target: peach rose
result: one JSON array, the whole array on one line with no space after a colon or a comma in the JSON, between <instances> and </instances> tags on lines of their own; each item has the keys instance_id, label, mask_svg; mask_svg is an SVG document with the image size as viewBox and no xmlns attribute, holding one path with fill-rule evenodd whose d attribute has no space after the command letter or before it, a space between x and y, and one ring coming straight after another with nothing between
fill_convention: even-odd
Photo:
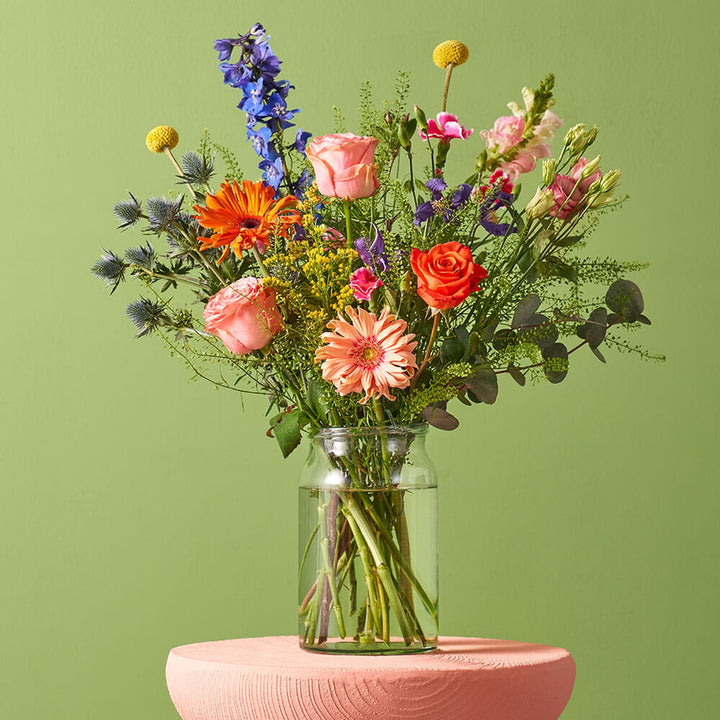
<instances>
[{"instance_id":1,"label":"peach rose","mask_svg":"<svg viewBox=\"0 0 720 720\"><path fill-rule=\"evenodd\" d=\"M203 313L206 332L219 337L228 349L238 355L244 355L266 346L272 338L282 327L282 320L275 301L275 290L264 287L258 278L246 277L236 281L210 298Z\"/></svg>"},{"instance_id":2,"label":"peach rose","mask_svg":"<svg viewBox=\"0 0 720 720\"><path fill-rule=\"evenodd\" d=\"M374 152L379 140L372 137L362 137L347 133L327 135L315 138L307 145L306 152L315 172L318 189L325 196L352 200L368 197L374 193L379 187L374 159Z\"/></svg>"},{"instance_id":3,"label":"peach rose","mask_svg":"<svg viewBox=\"0 0 720 720\"><path fill-rule=\"evenodd\" d=\"M464 301L470 293L478 290L479 282L487 277L487 271L474 261L470 248L454 241L434 246L425 253L413 247L410 259L411 267L418 279L417 294L434 310L443 310L455 307Z\"/></svg>"}]
</instances>

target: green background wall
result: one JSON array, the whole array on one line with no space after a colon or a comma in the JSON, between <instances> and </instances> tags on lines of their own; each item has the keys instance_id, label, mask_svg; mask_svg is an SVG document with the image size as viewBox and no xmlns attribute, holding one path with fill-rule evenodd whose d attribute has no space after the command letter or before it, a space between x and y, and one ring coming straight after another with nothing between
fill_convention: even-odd
<instances>
[{"instance_id":1,"label":"green background wall","mask_svg":"<svg viewBox=\"0 0 720 720\"><path fill-rule=\"evenodd\" d=\"M238 2L54 2L6 3L0 33L2 351L0 383L0 717L35 720L175 718L164 684L165 654L175 645L229 637L293 633L296 480L303 452L284 463L264 431L263 404L188 382L188 372L154 340L136 341L123 311L132 287L109 296L87 270L103 247L125 248L134 238L116 233L112 207L130 189L141 198L166 192L174 183L167 162L144 149L145 132L156 124L173 124L181 133L181 150L194 149L205 126L253 168L235 92L222 85L211 43L262 21L271 33L306 128L319 135L333 130L331 105L343 107L352 128L360 82L372 79L380 98L390 93L396 69L411 70L415 102L435 114L443 75L429 60L433 46L457 37L471 47L470 61L455 73L449 106L477 131L490 126L525 84L534 85L549 70L556 74L557 111L568 127L579 121L599 124L603 168L621 167L629 204L607 218L592 239L594 252L651 261L651 269L637 276L653 325L639 337L649 348L669 355L663 366L611 353L604 367L589 354L578 357L565 384L518 388L504 381L497 405L460 411L461 429L431 438L430 448L441 473L442 626L444 633L501 637L567 647L577 660L578 678L564 720L623 720L715 717L718 637L717 342L713 324L718 260L717 197L718 56L715 49L718 6L707 2L453 2L278 2L264 6ZM447 170L460 180L467 171L457 155ZM467 162L482 146L477 133L469 143Z\"/></svg>"}]
</instances>

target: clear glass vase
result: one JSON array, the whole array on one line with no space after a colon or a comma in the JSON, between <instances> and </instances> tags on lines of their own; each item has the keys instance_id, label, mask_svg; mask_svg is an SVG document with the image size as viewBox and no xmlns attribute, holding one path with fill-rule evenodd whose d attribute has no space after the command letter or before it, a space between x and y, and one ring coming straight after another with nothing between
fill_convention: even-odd
<instances>
[{"instance_id":1,"label":"clear glass vase","mask_svg":"<svg viewBox=\"0 0 720 720\"><path fill-rule=\"evenodd\" d=\"M425 451L426 425L395 428L324 428L311 437L310 453L301 478L299 504L299 635L302 649L333 653L400 654L430 651L437 646L438 624L437 476L433 465Z\"/></svg>"}]
</instances>

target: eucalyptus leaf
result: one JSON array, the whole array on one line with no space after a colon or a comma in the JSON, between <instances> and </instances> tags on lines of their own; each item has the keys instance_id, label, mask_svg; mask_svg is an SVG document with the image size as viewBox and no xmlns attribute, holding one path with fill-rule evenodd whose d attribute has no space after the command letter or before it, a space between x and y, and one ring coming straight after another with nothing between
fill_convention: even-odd
<instances>
[{"instance_id":1,"label":"eucalyptus leaf","mask_svg":"<svg viewBox=\"0 0 720 720\"><path fill-rule=\"evenodd\" d=\"M541 303L541 298L535 294L529 294L521 300L516 308L511 325L511 328L516 329L525 324L535 313Z\"/></svg>"},{"instance_id":2,"label":"eucalyptus leaf","mask_svg":"<svg viewBox=\"0 0 720 720\"><path fill-rule=\"evenodd\" d=\"M607 310L603 307L599 307L592 311L586 324L586 331L584 336L592 350L596 350L603 341L605 337L607 326Z\"/></svg>"},{"instance_id":3,"label":"eucalyptus leaf","mask_svg":"<svg viewBox=\"0 0 720 720\"><path fill-rule=\"evenodd\" d=\"M474 373L465 382L468 387L469 393L480 401L489 404L493 404L497 398L498 390L498 383L496 374L489 365L481 365L475 369Z\"/></svg>"},{"instance_id":4,"label":"eucalyptus leaf","mask_svg":"<svg viewBox=\"0 0 720 720\"><path fill-rule=\"evenodd\" d=\"M550 382L555 384L561 382L566 376L569 368L568 353L566 346L562 343L555 343L542 350L542 355L546 362L543 367L546 377Z\"/></svg>"},{"instance_id":5,"label":"eucalyptus leaf","mask_svg":"<svg viewBox=\"0 0 720 720\"><path fill-rule=\"evenodd\" d=\"M526 378L522 371L516 366L512 363L508 363L507 370L509 374L521 387L525 386L526 382Z\"/></svg>"},{"instance_id":6,"label":"eucalyptus leaf","mask_svg":"<svg viewBox=\"0 0 720 720\"><path fill-rule=\"evenodd\" d=\"M610 309L621 316L624 322L637 322L644 309L644 301L640 290L636 284L631 281L623 279L619 279L612 284L608 290L605 297L606 304Z\"/></svg>"},{"instance_id":7,"label":"eucalyptus leaf","mask_svg":"<svg viewBox=\"0 0 720 720\"><path fill-rule=\"evenodd\" d=\"M594 354L601 362L606 363L606 362L605 358L601 352L597 347L594 347L590 346L591 350Z\"/></svg>"},{"instance_id":8,"label":"eucalyptus leaf","mask_svg":"<svg viewBox=\"0 0 720 720\"><path fill-rule=\"evenodd\" d=\"M439 429L448 431L456 429L459 425L459 420L445 410L435 405L428 405L421 413L424 420L430 425Z\"/></svg>"},{"instance_id":9,"label":"eucalyptus leaf","mask_svg":"<svg viewBox=\"0 0 720 720\"><path fill-rule=\"evenodd\" d=\"M533 314L526 322L526 326L519 330L520 336L534 343L540 348L546 347L556 342L558 338L558 333L557 329L547 316L540 314Z\"/></svg>"}]
</instances>

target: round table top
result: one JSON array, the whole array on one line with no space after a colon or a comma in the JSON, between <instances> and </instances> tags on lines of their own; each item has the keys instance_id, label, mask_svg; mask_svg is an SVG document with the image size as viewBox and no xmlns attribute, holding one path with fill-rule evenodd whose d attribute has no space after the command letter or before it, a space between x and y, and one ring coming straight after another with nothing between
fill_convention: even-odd
<instances>
[{"instance_id":1,"label":"round table top","mask_svg":"<svg viewBox=\"0 0 720 720\"><path fill-rule=\"evenodd\" d=\"M442 637L437 650L424 654L385 656L359 656L317 653L300 650L296 636L282 636L228 640L187 645L171 650L165 670L171 698L183 720L411 720L556 720L569 700L575 677L575 662L566 650L538 644L493 639Z\"/></svg>"}]
</instances>

